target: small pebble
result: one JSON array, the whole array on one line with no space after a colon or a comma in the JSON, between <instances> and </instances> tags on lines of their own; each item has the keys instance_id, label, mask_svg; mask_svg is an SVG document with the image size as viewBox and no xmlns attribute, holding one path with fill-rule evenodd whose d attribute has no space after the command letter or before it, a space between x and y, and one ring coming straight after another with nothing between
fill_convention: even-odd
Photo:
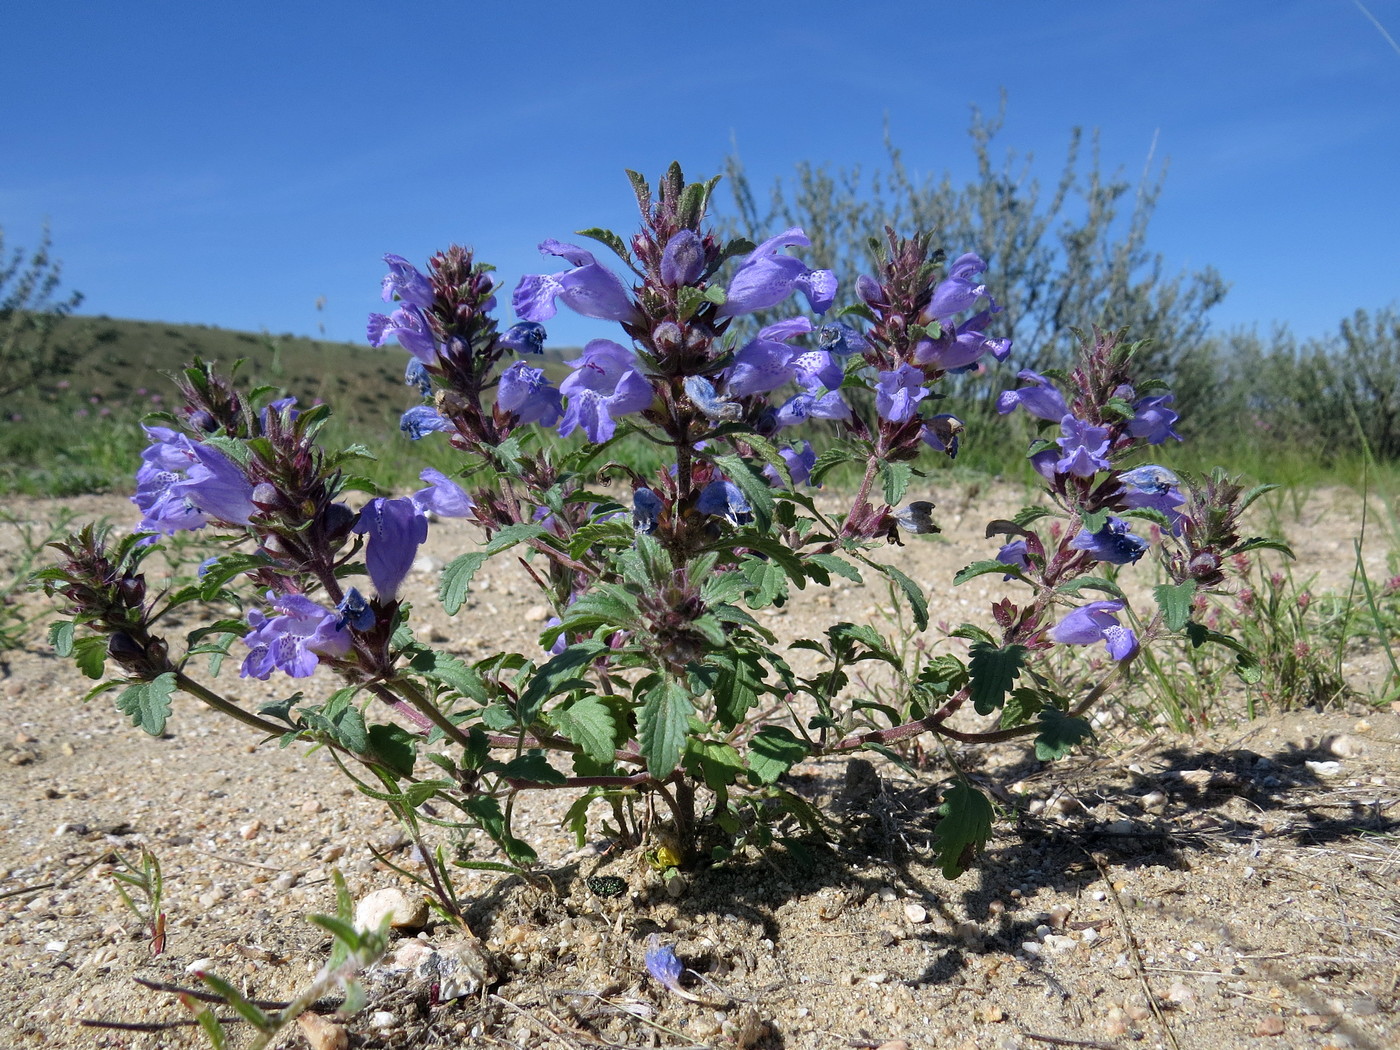
<instances>
[{"instance_id":1,"label":"small pebble","mask_svg":"<svg viewBox=\"0 0 1400 1050\"><path fill-rule=\"evenodd\" d=\"M547 607L543 605L534 605L526 609L523 615L524 622L537 623L545 621L549 616L549 611Z\"/></svg>"},{"instance_id":2,"label":"small pebble","mask_svg":"<svg viewBox=\"0 0 1400 1050\"><path fill-rule=\"evenodd\" d=\"M260 820L255 820L240 826L238 834L243 840L248 841L256 838L262 829L262 824Z\"/></svg>"},{"instance_id":3,"label":"small pebble","mask_svg":"<svg viewBox=\"0 0 1400 1050\"><path fill-rule=\"evenodd\" d=\"M422 897L414 899L397 887L386 887L370 892L357 903L355 914L355 925L362 929L377 929L386 916L391 927L402 929L420 929L428 920L428 905Z\"/></svg>"},{"instance_id":4,"label":"small pebble","mask_svg":"<svg viewBox=\"0 0 1400 1050\"><path fill-rule=\"evenodd\" d=\"M1254 1032L1255 1036L1278 1036L1284 1033L1284 1025L1283 1018L1276 1014L1268 1014L1259 1020Z\"/></svg>"},{"instance_id":5,"label":"small pebble","mask_svg":"<svg viewBox=\"0 0 1400 1050\"><path fill-rule=\"evenodd\" d=\"M1304 766L1317 777L1328 777L1340 775L1342 771L1341 763L1336 761L1305 761Z\"/></svg>"},{"instance_id":6,"label":"small pebble","mask_svg":"<svg viewBox=\"0 0 1400 1050\"><path fill-rule=\"evenodd\" d=\"M915 925L921 924L927 921L928 916L926 908L918 904L907 904L904 909L904 913L908 922Z\"/></svg>"},{"instance_id":7,"label":"small pebble","mask_svg":"<svg viewBox=\"0 0 1400 1050\"><path fill-rule=\"evenodd\" d=\"M349 1043L348 1031L344 1026L313 1013L307 1012L298 1017L297 1022L312 1050L347 1050Z\"/></svg>"}]
</instances>

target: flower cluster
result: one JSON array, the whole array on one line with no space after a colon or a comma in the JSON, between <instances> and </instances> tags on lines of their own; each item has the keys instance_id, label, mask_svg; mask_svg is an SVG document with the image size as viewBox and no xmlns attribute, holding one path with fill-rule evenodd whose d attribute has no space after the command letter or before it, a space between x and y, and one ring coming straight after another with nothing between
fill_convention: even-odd
<instances>
[{"instance_id":1,"label":"flower cluster","mask_svg":"<svg viewBox=\"0 0 1400 1050\"><path fill-rule=\"evenodd\" d=\"M1034 732L1038 752L1059 755L1091 733L1083 714L1147 644L1187 628L1197 590L1221 584L1242 549L1237 515L1249 498L1221 476L1193 487L1164 466L1137 462L1143 449L1179 439L1170 392L1130 377L1131 345L1097 334L1072 372L1025 372L997 403L1003 415L1022 407L1039 430L1027 453L1049 500L988 527L1001 549L957 575L997 574L1032 593L992 605L993 630L966 623L953 634L970 644L904 677L910 695L876 706L848 695L844 666L867 659L901 662L872 626L840 623L804 646L820 650L827 669L809 678L795 674L755 611L782 605L807 586L881 578L907 603L917 630L929 627L924 588L878 550L939 531L926 455L957 456L966 427L943 403L948 376L985 372L1010 356L984 259L969 251L946 265L927 235L888 236L878 268L846 286L802 257L810 239L795 227L760 242L720 239L704 223L712 183L687 183L674 165L654 188L633 175L641 224L634 236L588 230L621 264L574 244L545 239L539 251L563 266L520 278L507 298L490 268L456 245L419 266L392 254L366 334L374 347L399 346L413 399L399 423L408 439L447 441L462 460L460 472L422 471L416 492L377 492L351 469L359 450L327 450L319 438L329 409L281 400L254 406L202 362L183 376L184 410L152 421L136 484L141 531L113 556L94 533L71 543L50 580L101 649L142 692L124 701L150 729L164 722L162 702L177 687L271 736L301 736L366 766L389 800L434 798L523 866L534 854L510 829L511 797L527 788L566 787L587 801L646 793L665 811L666 863L683 863L710 819L732 847L763 841L774 818L811 822L810 806L783 787L782 774L806 757L888 747L927 732L974 743ZM472 664L415 636L417 614L400 596L436 518L468 519L484 540L444 566L437 593L450 617L465 608L475 572L498 553L518 558L542 594L544 630L525 652L503 651ZM217 604L216 624L191 633L185 651L211 652L241 637L244 677L305 679L328 669L347 683L322 704L300 692L253 713L191 678L155 626L176 606ZM221 552L201 566L195 584L151 598L136 567L166 536L208 527ZM946 873L960 873L991 823L972 787L949 794L939 849ZM584 345L556 386L545 327L561 307L615 327ZM1114 580L1157 549L1169 575L1155 615L1134 611ZM804 492L840 467L859 479L839 513ZM656 943L645 960L655 979L679 994L680 962ZM966 705L998 721L972 733L948 721ZM1112 662L1056 659L1102 642ZM1084 664L1103 679L1089 686L1074 669ZM664 457L628 455L628 439ZM1083 600L1085 586L1109 592L1105 600Z\"/></svg>"}]
</instances>

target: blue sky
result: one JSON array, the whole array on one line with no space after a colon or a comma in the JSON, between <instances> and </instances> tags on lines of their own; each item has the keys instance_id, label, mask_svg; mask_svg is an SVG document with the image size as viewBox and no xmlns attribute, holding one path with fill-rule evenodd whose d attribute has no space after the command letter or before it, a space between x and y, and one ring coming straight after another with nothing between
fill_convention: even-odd
<instances>
[{"instance_id":1,"label":"blue sky","mask_svg":"<svg viewBox=\"0 0 1400 1050\"><path fill-rule=\"evenodd\" d=\"M775 2L506 4L111 3L55 0L10 5L0 46L0 224L9 247L34 244L47 219L69 285L87 294L84 312L249 329L361 340L388 250L418 261L453 241L472 244L512 288L521 273L556 269L534 245L594 224L629 230L633 213L624 166L656 176L674 158L694 177L715 172L735 142L759 189L803 159L838 167L880 164L884 119L912 170L972 175L966 129L972 104L993 112L1004 88L1010 105L998 148L1034 153L1042 183L1055 179L1072 126L1100 129L1103 166L1137 176L1152 150L1171 164L1150 239L1171 272L1214 264L1233 285L1216 326L1286 323L1301 336L1323 335L1357 307L1380 308L1400 298L1400 50L1369 17L1400 38L1400 0L1260 0L1005 0L1000 4ZM599 323L560 315L550 341L570 344L608 333Z\"/></svg>"}]
</instances>

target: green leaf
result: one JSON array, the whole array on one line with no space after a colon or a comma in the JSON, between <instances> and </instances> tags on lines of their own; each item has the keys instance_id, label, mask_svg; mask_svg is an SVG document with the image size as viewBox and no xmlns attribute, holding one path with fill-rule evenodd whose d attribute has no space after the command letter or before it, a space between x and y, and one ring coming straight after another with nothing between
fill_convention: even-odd
<instances>
[{"instance_id":1,"label":"green leaf","mask_svg":"<svg viewBox=\"0 0 1400 1050\"><path fill-rule=\"evenodd\" d=\"M913 471L912 464L905 461L882 463L878 471L883 484L885 502L893 506L901 502L907 490Z\"/></svg>"},{"instance_id":2,"label":"green leaf","mask_svg":"<svg viewBox=\"0 0 1400 1050\"><path fill-rule=\"evenodd\" d=\"M618 234L608 229L596 227L575 231L577 235L587 237L603 244L610 248L625 263L631 268L632 262L631 257L623 240Z\"/></svg>"},{"instance_id":3,"label":"green leaf","mask_svg":"<svg viewBox=\"0 0 1400 1050\"><path fill-rule=\"evenodd\" d=\"M927 602L922 591L914 581L901 571L890 565L879 565L879 569L897 584L908 600L917 631L924 631L929 627Z\"/></svg>"},{"instance_id":4,"label":"green leaf","mask_svg":"<svg viewBox=\"0 0 1400 1050\"><path fill-rule=\"evenodd\" d=\"M684 685L668 677L655 675L645 681L649 684L637 715L639 744L649 772L656 777L667 777L677 766L688 736L690 719L695 712L690 696Z\"/></svg>"},{"instance_id":5,"label":"green leaf","mask_svg":"<svg viewBox=\"0 0 1400 1050\"><path fill-rule=\"evenodd\" d=\"M131 685L116 698L116 707L130 717L133 724L153 736L161 736L171 709L171 693L176 689L174 673L166 672L149 682L142 682Z\"/></svg>"},{"instance_id":6,"label":"green leaf","mask_svg":"<svg viewBox=\"0 0 1400 1050\"><path fill-rule=\"evenodd\" d=\"M576 601L565 609L561 621L562 629L577 633L591 631L599 627L614 628L628 628L635 625L639 615L635 596L625 588L616 584L599 584L587 591Z\"/></svg>"},{"instance_id":7,"label":"green leaf","mask_svg":"<svg viewBox=\"0 0 1400 1050\"><path fill-rule=\"evenodd\" d=\"M827 634L832 644L833 653L839 651L847 662L851 662L873 658L882 660L902 670L903 662L888 645L886 639L870 625L863 624L859 625L843 622L828 628ZM857 643L869 651L863 654L858 654L854 647Z\"/></svg>"},{"instance_id":8,"label":"green leaf","mask_svg":"<svg viewBox=\"0 0 1400 1050\"><path fill-rule=\"evenodd\" d=\"M66 658L72 655L74 638L74 622L66 620L51 623L48 630L48 639L49 643L59 657Z\"/></svg>"},{"instance_id":9,"label":"green leaf","mask_svg":"<svg viewBox=\"0 0 1400 1050\"><path fill-rule=\"evenodd\" d=\"M403 778L412 776L416 754L416 739L414 735L399 726L388 724L375 724L368 728L366 753Z\"/></svg>"},{"instance_id":10,"label":"green leaf","mask_svg":"<svg viewBox=\"0 0 1400 1050\"><path fill-rule=\"evenodd\" d=\"M1025 724L1045 709L1045 705L1036 689L1023 687L1012 690L1005 702L999 724L1001 728L1011 728Z\"/></svg>"},{"instance_id":11,"label":"green leaf","mask_svg":"<svg viewBox=\"0 0 1400 1050\"><path fill-rule=\"evenodd\" d=\"M841 465L864 460L869 453L869 446L850 441L842 441L834 444L819 454L811 470L809 480L812 485L818 485L828 473Z\"/></svg>"},{"instance_id":12,"label":"green leaf","mask_svg":"<svg viewBox=\"0 0 1400 1050\"><path fill-rule=\"evenodd\" d=\"M543 753L539 751L530 751L513 759L502 767L500 774L509 779L529 781L540 784L559 785L566 781L564 774L552 767Z\"/></svg>"},{"instance_id":13,"label":"green leaf","mask_svg":"<svg viewBox=\"0 0 1400 1050\"><path fill-rule=\"evenodd\" d=\"M1153 590L1154 596L1162 613L1163 621L1171 631L1180 631L1184 629L1189 619L1197 586L1194 580L1188 580L1175 586L1166 584L1157 585Z\"/></svg>"},{"instance_id":14,"label":"green leaf","mask_svg":"<svg viewBox=\"0 0 1400 1050\"><path fill-rule=\"evenodd\" d=\"M1069 716L1054 707L1045 707L1038 713L1042 729L1035 739L1035 751L1038 761L1049 761L1061 759L1080 743L1094 738L1093 729L1085 719Z\"/></svg>"},{"instance_id":15,"label":"green leaf","mask_svg":"<svg viewBox=\"0 0 1400 1050\"><path fill-rule=\"evenodd\" d=\"M862 582L862 575L856 567L844 559L832 554L815 554L808 557L809 562L821 567L833 575L838 575L857 583Z\"/></svg>"},{"instance_id":16,"label":"green leaf","mask_svg":"<svg viewBox=\"0 0 1400 1050\"><path fill-rule=\"evenodd\" d=\"M570 556L577 559L594 546L619 549L629 547L634 539L635 531L629 519L613 519L605 521L594 521L580 527L570 539L569 548Z\"/></svg>"},{"instance_id":17,"label":"green leaf","mask_svg":"<svg viewBox=\"0 0 1400 1050\"><path fill-rule=\"evenodd\" d=\"M1236 654L1236 674L1248 684L1257 684L1262 678L1258 657L1242 643L1230 636L1211 630L1196 622L1191 621L1186 624L1186 634L1193 647L1197 648L1208 642L1218 644L1230 649Z\"/></svg>"},{"instance_id":18,"label":"green leaf","mask_svg":"<svg viewBox=\"0 0 1400 1050\"><path fill-rule=\"evenodd\" d=\"M548 714L549 721L568 739L582 748L585 754L601 763L611 762L613 756L616 725L611 709L595 696L585 696L568 705L557 707Z\"/></svg>"},{"instance_id":19,"label":"green leaf","mask_svg":"<svg viewBox=\"0 0 1400 1050\"><path fill-rule=\"evenodd\" d=\"M741 570L749 584L746 590L746 599L750 607L756 609L786 602L788 595L788 576L782 567L773 561L759 558L750 558L741 563Z\"/></svg>"},{"instance_id":20,"label":"green leaf","mask_svg":"<svg viewBox=\"0 0 1400 1050\"><path fill-rule=\"evenodd\" d=\"M212 973L198 972L199 978L251 1025L262 1033L274 1032L277 1027L269 1016L242 994L237 987L230 982Z\"/></svg>"},{"instance_id":21,"label":"green leaf","mask_svg":"<svg viewBox=\"0 0 1400 1050\"><path fill-rule=\"evenodd\" d=\"M720 650L709 657L708 664L719 669L713 687L716 717L726 730L735 728L742 722L749 710L755 706L764 683L765 671L756 654L745 650Z\"/></svg>"},{"instance_id":22,"label":"green leaf","mask_svg":"<svg viewBox=\"0 0 1400 1050\"><path fill-rule=\"evenodd\" d=\"M427 649L417 653L408 664L412 669L430 680L446 686L463 696L485 705L490 700L484 684L478 672L456 657L442 651Z\"/></svg>"},{"instance_id":23,"label":"green leaf","mask_svg":"<svg viewBox=\"0 0 1400 1050\"><path fill-rule=\"evenodd\" d=\"M1066 582L1060 585L1061 593L1076 594L1085 589L1102 591L1126 602L1126 596L1118 585L1112 581L1102 577L1088 576Z\"/></svg>"},{"instance_id":24,"label":"green leaf","mask_svg":"<svg viewBox=\"0 0 1400 1050\"><path fill-rule=\"evenodd\" d=\"M1262 537L1251 537L1240 542L1230 549L1230 554L1237 554L1255 550L1266 549L1274 550L1282 553L1292 560L1295 556L1293 550L1286 542L1280 540Z\"/></svg>"},{"instance_id":25,"label":"green leaf","mask_svg":"<svg viewBox=\"0 0 1400 1050\"><path fill-rule=\"evenodd\" d=\"M980 560L963 567L957 572L953 579L954 586L958 586L982 575L996 573L1023 580L1027 579L1016 566L993 560Z\"/></svg>"},{"instance_id":26,"label":"green leaf","mask_svg":"<svg viewBox=\"0 0 1400 1050\"><path fill-rule=\"evenodd\" d=\"M710 456L711 460L742 493L746 499L754 516L754 526L761 532L767 532L771 525L773 510L773 490L768 480L743 457L732 454Z\"/></svg>"},{"instance_id":27,"label":"green leaf","mask_svg":"<svg viewBox=\"0 0 1400 1050\"><path fill-rule=\"evenodd\" d=\"M938 811L941 818L936 826L934 852L941 865L943 877L950 880L959 877L971 864L974 856L991 837L994 812L988 798L961 779L945 793L943 802Z\"/></svg>"},{"instance_id":28,"label":"green leaf","mask_svg":"<svg viewBox=\"0 0 1400 1050\"><path fill-rule=\"evenodd\" d=\"M987 643L979 642L971 645L969 662L970 686L970 695L977 713L983 715L989 714L1003 705L1006 695L1012 688L1020 673L1029 650L1024 645L1012 644L1003 649Z\"/></svg>"},{"instance_id":29,"label":"green leaf","mask_svg":"<svg viewBox=\"0 0 1400 1050\"><path fill-rule=\"evenodd\" d=\"M766 785L774 783L796 763L808 756L808 745L783 726L767 725L754 735L750 743L749 754L749 768L752 775L759 783Z\"/></svg>"},{"instance_id":30,"label":"green leaf","mask_svg":"<svg viewBox=\"0 0 1400 1050\"><path fill-rule=\"evenodd\" d=\"M439 598L448 615L455 615L460 609L467 594L470 581L487 559L488 555L483 551L475 551L460 555L448 564L444 569L439 588Z\"/></svg>"},{"instance_id":31,"label":"green leaf","mask_svg":"<svg viewBox=\"0 0 1400 1050\"><path fill-rule=\"evenodd\" d=\"M92 679L100 678L104 671L107 654L107 640L99 636L89 635L76 638L73 643L72 657L76 665L83 674Z\"/></svg>"},{"instance_id":32,"label":"green leaf","mask_svg":"<svg viewBox=\"0 0 1400 1050\"><path fill-rule=\"evenodd\" d=\"M1110 513L1106 508L1097 511L1081 513L1081 524L1083 529L1091 533L1095 533L1103 529L1107 522Z\"/></svg>"},{"instance_id":33,"label":"green leaf","mask_svg":"<svg viewBox=\"0 0 1400 1050\"><path fill-rule=\"evenodd\" d=\"M707 787L723 797L728 788L734 784L745 771L743 760L739 754L731 745L718 741L691 739L687 748L685 764L687 771L693 776L698 774Z\"/></svg>"},{"instance_id":34,"label":"green leaf","mask_svg":"<svg viewBox=\"0 0 1400 1050\"><path fill-rule=\"evenodd\" d=\"M588 667L597 656L608 648L605 643L593 640L586 640L572 644L535 670L516 705L519 725L523 727L531 724L537 716L545 701L572 686L579 671Z\"/></svg>"}]
</instances>

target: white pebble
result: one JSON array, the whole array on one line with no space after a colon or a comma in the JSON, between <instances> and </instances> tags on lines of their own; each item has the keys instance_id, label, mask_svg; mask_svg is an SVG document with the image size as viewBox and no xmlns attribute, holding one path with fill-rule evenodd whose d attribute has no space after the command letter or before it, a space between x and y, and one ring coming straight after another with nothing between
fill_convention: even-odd
<instances>
[{"instance_id":1,"label":"white pebble","mask_svg":"<svg viewBox=\"0 0 1400 1050\"><path fill-rule=\"evenodd\" d=\"M1304 766L1316 776L1327 777L1341 775L1341 763L1336 761L1305 761Z\"/></svg>"},{"instance_id":2,"label":"white pebble","mask_svg":"<svg viewBox=\"0 0 1400 1050\"><path fill-rule=\"evenodd\" d=\"M385 887L368 894L357 903L355 915L355 925L361 929L370 930L377 929L387 917L390 927L402 929L423 927L428 917L428 906L423 898L412 899L398 887Z\"/></svg>"}]
</instances>

